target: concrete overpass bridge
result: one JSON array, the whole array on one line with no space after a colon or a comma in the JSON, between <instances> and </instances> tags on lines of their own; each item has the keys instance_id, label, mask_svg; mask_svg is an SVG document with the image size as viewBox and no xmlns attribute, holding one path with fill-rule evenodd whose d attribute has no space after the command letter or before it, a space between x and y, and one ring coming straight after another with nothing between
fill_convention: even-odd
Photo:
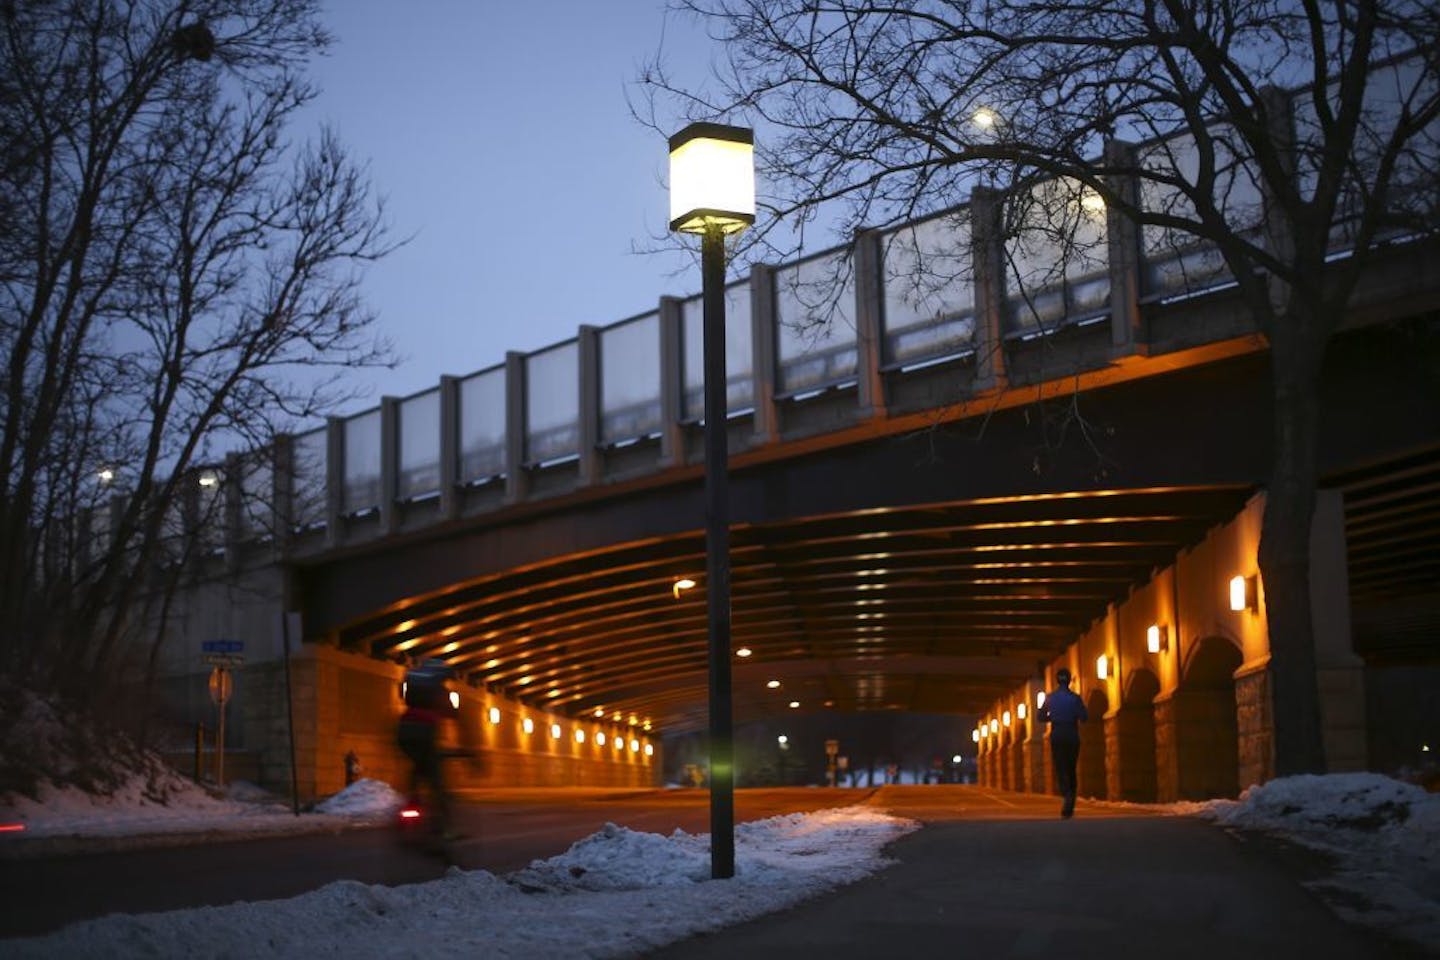
<instances>
[{"instance_id":1,"label":"concrete overpass bridge","mask_svg":"<svg viewBox=\"0 0 1440 960\"><path fill-rule=\"evenodd\" d=\"M1106 749L1087 749L1086 791L1136 799L1226 793L1268 775L1267 645L1255 554L1271 432L1267 348L1213 250L1136 229L1112 213L1092 209L1079 246L1046 245L1043 231L1002 234L972 208L993 197L793 263L759 268L728 288L735 711L737 722L808 712L949 712L973 718L983 778L1011 787L1046 789L1042 742L1027 709L1058 665L1070 665L1104 730ZM497 757L489 776L517 782L653 783L661 737L704 727L706 678L698 297L660 299L657 309L439 385L226 463L222 574L189 622L273 647L273 607L299 611L300 654L291 657L302 778L312 792L337 788L343 753L355 748L380 775L399 764L388 744L402 660L444 657L467 681L460 736ZM1377 255L1327 363L1323 400L1323 486L1316 541L1328 745L1341 766L1392 761L1367 727L1366 664L1435 663L1440 607L1440 388L1434 234L1395 235ZM245 668L254 690L243 727L272 771L289 765L276 740L280 651ZM1245 577L1261 601L1231 612L1225 591L1233 576ZM925 286L917 263L949 263L949 281ZM1219 757L1186 779L1187 757ZM1164 647L1148 651L1149 626L1162 627ZM221 585L244 581L249 601Z\"/></svg>"}]
</instances>

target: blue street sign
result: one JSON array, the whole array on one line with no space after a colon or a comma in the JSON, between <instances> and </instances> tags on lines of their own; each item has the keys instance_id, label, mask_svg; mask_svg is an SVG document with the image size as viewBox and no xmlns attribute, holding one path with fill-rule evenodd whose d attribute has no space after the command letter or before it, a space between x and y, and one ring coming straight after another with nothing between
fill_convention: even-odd
<instances>
[{"instance_id":1,"label":"blue street sign","mask_svg":"<svg viewBox=\"0 0 1440 960\"><path fill-rule=\"evenodd\" d=\"M202 652L209 653L239 653L243 651L244 647L243 641L228 640L202 641Z\"/></svg>"}]
</instances>

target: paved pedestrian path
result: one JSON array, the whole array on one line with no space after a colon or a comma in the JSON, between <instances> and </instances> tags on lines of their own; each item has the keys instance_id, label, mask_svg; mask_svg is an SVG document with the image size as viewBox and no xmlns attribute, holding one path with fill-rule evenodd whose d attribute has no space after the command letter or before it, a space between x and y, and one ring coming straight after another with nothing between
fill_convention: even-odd
<instances>
[{"instance_id":1,"label":"paved pedestrian path","mask_svg":"<svg viewBox=\"0 0 1440 960\"><path fill-rule=\"evenodd\" d=\"M1344 923L1301 885L1297 860L1276 855L1272 847L1238 838L1208 822L1080 802L1075 820L1059 820L1057 800L978 790L966 794L972 801L949 808L924 795L886 790L872 803L927 824L894 844L888 853L899 862L868 879L779 914L677 943L650 956L680 960L822 957L827 959L917 957L970 958L1163 958L1167 960L1283 960L1290 957L1335 960L1405 957L1418 955Z\"/></svg>"}]
</instances>

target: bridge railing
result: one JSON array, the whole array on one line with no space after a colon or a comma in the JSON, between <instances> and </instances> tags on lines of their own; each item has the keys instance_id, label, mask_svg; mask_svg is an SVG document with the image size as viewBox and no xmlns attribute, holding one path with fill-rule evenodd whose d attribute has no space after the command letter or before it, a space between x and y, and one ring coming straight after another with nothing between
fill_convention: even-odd
<instances>
[{"instance_id":1,"label":"bridge railing","mask_svg":"<svg viewBox=\"0 0 1440 960\"><path fill-rule=\"evenodd\" d=\"M1099 364L1140 347L1134 316L1232 285L1228 268L1214 246L1157 226L1133 227L1080 183L1061 179L1027 183L1007 195L981 190L966 204L882 231L864 231L846 245L775 266L758 266L727 286L727 399L733 446L741 450L953 401L1033 374L1010 357L1043 332L1094 327ZM232 457L228 463L227 544L273 539L288 549L314 549L483 512L512 503L697 462L703 403L702 299L662 297L657 309L604 326L582 327L576 337L462 377L444 377L439 386L283 439L274 449ZM1183 134L1145 144L1107 144L1147 168L1172 173L1174 185L1137 177L1129 185L1145 211L1192 214L1185 184L1195 184L1202 158L1192 135ZM1257 240L1266 234L1264 194L1233 130L1220 123L1214 130L1216 188L1231 224ZM1401 162L1391 237L1434 222L1436 125ZM1398 94L1414 67L1403 63L1383 68L1368 105L1383 122L1399 116ZM1292 107L1302 185L1313 174L1302 159L1317 123L1309 92L1283 94ZM1342 217L1331 239L1332 250L1341 255L1354 240L1352 218ZM1235 335L1221 323L1205 335Z\"/></svg>"}]
</instances>

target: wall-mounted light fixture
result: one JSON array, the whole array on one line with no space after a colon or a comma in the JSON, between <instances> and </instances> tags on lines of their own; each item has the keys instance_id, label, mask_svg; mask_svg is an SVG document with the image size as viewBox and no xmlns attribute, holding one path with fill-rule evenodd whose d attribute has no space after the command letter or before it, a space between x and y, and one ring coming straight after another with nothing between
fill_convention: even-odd
<instances>
[{"instance_id":1,"label":"wall-mounted light fixture","mask_svg":"<svg viewBox=\"0 0 1440 960\"><path fill-rule=\"evenodd\" d=\"M595 742L597 746L603 747L606 742L606 734L602 731L597 731L595 735Z\"/></svg>"},{"instance_id":2,"label":"wall-mounted light fixture","mask_svg":"<svg viewBox=\"0 0 1440 960\"><path fill-rule=\"evenodd\" d=\"M972 730L972 742L979 744L980 739L980 733L978 728Z\"/></svg>"},{"instance_id":3,"label":"wall-mounted light fixture","mask_svg":"<svg viewBox=\"0 0 1440 960\"><path fill-rule=\"evenodd\" d=\"M1165 625L1153 624L1147 628L1146 641L1147 651L1152 654L1156 654L1168 649L1168 630Z\"/></svg>"},{"instance_id":4,"label":"wall-mounted light fixture","mask_svg":"<svg viewBox=\"0 0 1440 960\"><path fill-rule=\"evenodd\" d=\"M1006 727L1011 726L1011 712L1007 710L1002 713L1002 724Z\"/></svg>"},{"instance_id":5,"label":"wall-mounted light fixture","mask_svg":"<svg viewBox=\"0 0 1440 960\"><path fill-rule=\"evenodd\" d=\"M488 709L488 719L491 724L499 724L501 717L501 712L499 708L493 706Z\"/></svg>"},{"instance_id":6,"label":"wall-mounted light fixture","mask_svg":"<svg viewBox=\"0 0 1440 960\"><path fill-rule=\"evenodd\" d=\"M531 734L534 730L534 723L532 719L528 717L522 719L522 729L525 734Z\"/></svg>"},{"instance_id":7,"label":"wall-mounted light fixture","mask_svg":"<svg viewBox=\"0 0 1440 960\"><path fill-rule=\"evenodd\" d=\"M1237 612L1247 610L1255 612L1258 606L1256 584L1256 578L1252 576L1237 575L1229 581L1229 605L1231 610Z\"/></svg>"},{"instance_id":8,"label":"wall-mounted light fixture","mask_svg":"<svg viewBox=\"0 0 1440 960\"><path fill-rule=\"evenodd\" d=\"M1041 690L1036 693L1036 705L1037 709L1043 708L1046 699L1046 695L1045 691Z\"/></svg>"},{"instance_id":9,"label":"wall-mounted light fixture","mask_svg":"<svg viewBox=\"0 0 1440 960\"><path fill-rule=\"evenodd\" d=\"M562 731L561 725L557 723L553 723L551 726L551 734L553 739L561 739Z\"/></svg>"},{"instance_id":10,"label":"wall-mounted light fixture","mask_svg":"<svg viewBox=\"0 0 1440 960\"><path fill-rule=\"evenodd\" d=\"M991 718L989 722L990 730L992 734L997 734L999 731L999 720L996 718Z\"/></svg>"},{"instance_id":11,"label":"wall-mounted light fixture","mask_svg":"<svg viewBox=\"0 0 1440 960\"><path fill-rule=\"evenodd\" d=\"M460 697L458 691L449 691L449 700L453 710L458 710L460 706Z\"/></svg>"},{"instance_id":12,"label":"wall-mounted light fixture","mask_svg":"<svg viewBox=\"0 0 1440 960\"><path fill-rule=\"evenodd\" d=\"M654 750L653 745L647 742L644 746L643 752L646 757L650 757L653 756Z\"/></svg>"},{"instance_id":13,"label":"wall-mounted light fixture","mask_svg":"<svg viewBox=\"0 0 1440 960\"><path fill-rule=\"evenodd\" d=\"M1022 701L1017 704L1016 713L1018 719L1023 720L1027 718L1027 704Z\"/></svg>"},{"instance_id":14,"label":"wall-mounted light fixture","mask_svg":"<svg viewBox=\"0 0 1440 960\"><path fill-rule=\"evenodd\" d=\"M1106 654L1100 654L1096 660L1096 678L1102 680L1106 680L1109 675L1109 659Z\"/></svg>"}]
</instances>

